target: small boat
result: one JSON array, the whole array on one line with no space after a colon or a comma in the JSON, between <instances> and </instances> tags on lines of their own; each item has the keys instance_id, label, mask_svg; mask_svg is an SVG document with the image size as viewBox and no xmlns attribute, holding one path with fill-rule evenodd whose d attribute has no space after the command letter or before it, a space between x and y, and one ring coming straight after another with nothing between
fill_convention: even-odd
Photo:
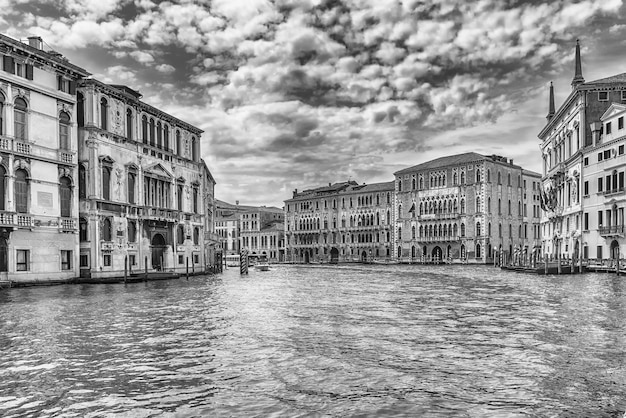
<instances>
[{"instance_id":1,"label":"small boat","mask_svg":"<svg viewBox=\"0 0 626 418\"><path fill-rule=\"evenodd\" d=\"M254 266L257 270L262 271L268 271L269 269L269 263L265 262L260 262Z\"/></svg>"}]
</instances>

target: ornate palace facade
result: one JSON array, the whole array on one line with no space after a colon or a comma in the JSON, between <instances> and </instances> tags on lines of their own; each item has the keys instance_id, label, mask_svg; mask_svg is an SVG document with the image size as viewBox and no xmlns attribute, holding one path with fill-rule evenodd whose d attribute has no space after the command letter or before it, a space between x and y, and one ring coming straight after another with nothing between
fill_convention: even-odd
<instances>
[{"instance_id":1,"label":"ornate palace facade","mask_svg":"<svg viewBox=\"0 0 626 418\"><path fill-rule=\"evenodd\" d=\"M393 209L393 182L366 184L359 185L353 180L299 192L295 190L291 199L285 201L285 260L295 262L321 262L366 261L389 258L392 254L391 248L393 237L392 219Z\"/></svg>"},{"instance_id":2,"label":"ornate palace facade","mask_svg":"<svg viewBox=\"0 0 626 418\"><path fill-rule=\"evenodd\" d=\"M513 257L529 260L539 242L539 189L540 175L523 169L504 157L496 156L485 156L475 153L466 153L437 159L395 172L395 233L394 248L395 256L402 260L439 261L444 260L489 263L502 254L509 260Z\"/></svg>"},{"instance_id":3,"label":"ornate palace facade","mask_svg":"<svg viewBox=\"0 0 626 418\"><path fill-rule=\"evenodd\" d=\"M90 74L83 69L71 64L57 53L43 51L42 39L35 37L30 38L27 44L0 34L0 54L2 58L0 77L0 243L0 279L8 279L17 282L64 280L78 276L77 234L78 230L77 113L75 95L76 81Z\"/></svg>"}]
</instances>

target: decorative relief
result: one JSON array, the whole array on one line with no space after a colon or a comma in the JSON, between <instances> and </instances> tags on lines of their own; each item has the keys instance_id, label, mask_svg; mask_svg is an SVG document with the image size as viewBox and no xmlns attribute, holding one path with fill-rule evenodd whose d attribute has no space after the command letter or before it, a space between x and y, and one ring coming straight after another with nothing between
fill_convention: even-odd
<instances>
[{"instance_id":1,"label":"decorative relief","mask_svg":"<svg viewBox=\"0 0 626 418\"><path fill-rule=\"evenodd\" d=\"M25 98L28 102L30 98L30 91L20 88L13 86L12 89L12 94L14 99L18 97L20 97Z\"/></svg>"},{"instance_id":2,"label":"decorative relief","mask_svg":"<svg viewBox=\"0 0 626 418\"><path fill-rule=\"evenodd\" d=\"M67 177L71 179L72 177L72 171L70 168L64 167L59 166L58 169L59 178L62 177Z\"/></svg>"}]
</instances>

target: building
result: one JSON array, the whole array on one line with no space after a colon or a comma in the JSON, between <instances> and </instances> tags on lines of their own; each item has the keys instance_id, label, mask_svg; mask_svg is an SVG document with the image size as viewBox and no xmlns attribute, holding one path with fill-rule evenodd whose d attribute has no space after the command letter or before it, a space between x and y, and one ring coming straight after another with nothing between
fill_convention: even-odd
<instances>
[{"instance_id":1,"label":"building","mask_svg":"<svg viewBox=\"0 0 626 418\"><path fill-rule=\"evenodd\" d=\"M203 271L207 264L205 248L206 217L209 206L202 201L207 197L201 188L209 186L205 179L207 172L200 157L200 129L141 101L142 94L126 86L108 85L94 79L84 79L79 82L77 93L77 119L79 131L80 253L80 274L85 277L123 276L125 268L131 271L166 271L183 273L189 265L189 271Z\"/></svg>"},{"instance_id":2,"label":"building","mask_svg":"<svg viewBox=\"0 0 626 418\"><path fill-rule=\"evenodd\" d=\"M78 276L78 256L77 252L78 232L77 112L75 94L77 80L90 75L87 71L70 63L58 53L44 50L41 38L30 37L27 44L0 34L0 53L2 57L0 76L0 176L0 195L0 279L18 282L66 280Z\"/></svg>"},{"instance_id":3,"label":"building","mask_svg":"<svg viewBox=\"0 0 626 418\"><path fill-rule=\"evenodd\" d=\"M494 155L487 156L471 152L436 159L395 172L394 239L394 256L403 261L437 261L446 260L473 263L491 263L502 255L506 261L530 261L533 251L539 244L539 191L540 175L524 169L503 157ZM532 206L532 213L527 209Z\"/></svg>"},{"instance_id":4,"label":"building","mask_svg":"<svg viewBox=\"0 0 626 418\"><path fill-rule=\"evenodd\" d=\"M201 159L202 163L202 184L204 208L204 236L205 266L207 270L212 269L217 266L221 266L222 262L222 251L219 240L215 230L215 225L216 203L214 194L216 182L205 161Z\"/></svg>"},{"instance_id":5,"label":"building","mask_svg":"<svg viewBox=\"0 0 626 418\"><path fill-rule=\"evenodd\" d=\"M237 200L235 205L216 199L215 231L221 248L224 255L228 255L239 254L241 250L240 243L240 214L248 210L253 210L255 207L239 205Z\"/></svg>"},{"instance_id":6,"label":"building","mask_svg":"<svg viewBox=\"0 0 626 418\"><path fill-rule=\"evenodd\" d=\"M263 206L251 208L239 214L240 236L240 248L248 252L249 256L253 258L263 258L272 262L284 261L284 213L282 209L274 207L268 207Z\"/></svg>"},{"instance_id":7,"label":"building","mask_svg":"<svg viewBox=\"0 0 626 418\"><path fill-rule=\"evenodd\" d=\"M600 247L599 229L587 230L583 224L583 217L589 220L588 226L598 225L597 212L590 212L585 209L585 202L595 206L603 199L598 199L590 193L605 193L596 191L598 171L607 167L606 161L597 166L598 160L593 151L603 141L595 140L592 131L601 122L601 118L613 103L626 105L626 73L586 83L583 77L579 42L575 48L574 77L571 84L572 90L561 106L555 110L553 86L550 87L547 123L538 135L543 159L542 198L543 215L541 223L543 242L543 253L550 258L565 258L578 259L581 254L581 246L589 257L605 256L608 252L596 251ZM596 245L591 254L589 249L590 245ZM581 190L584 184L588 184L589 189ZM605 149L606 141L599 148Z\"/></svg>"},{"instance_id":8,"label":"building","mask_svg":"<svg viewBox=\"0 0 626 418\"><path fill-rule=\"evenodd\" d=\"M583 169L582 200L583 212L582 225L583 259L594 258L600 260L608 258L614 259L623 258L626 253L626 246L624 222L624 209L626 205L626 195L624 185L624 179L626 168L626 155L625 151L626 133L624 122L626 115L626 103L612 103L601 117L600 121L591 124L592 144L583 149ZM626 83L626 74L619 77Z\"/></svg>"},{"instance_id":9,"label":"building","mask_svg":"<svg viewBox=\"0 0 626 418\"><path fill-rule=\"evenodd\" d=\"M331 262L366 261L389 258L392 253L391 247L393 238L392 222L394 183L390 182L358 185L354 180L302 191L294 190L292 199L285 200L285 235L286 261L297 262Z\"/></svg>"}]
</instances>

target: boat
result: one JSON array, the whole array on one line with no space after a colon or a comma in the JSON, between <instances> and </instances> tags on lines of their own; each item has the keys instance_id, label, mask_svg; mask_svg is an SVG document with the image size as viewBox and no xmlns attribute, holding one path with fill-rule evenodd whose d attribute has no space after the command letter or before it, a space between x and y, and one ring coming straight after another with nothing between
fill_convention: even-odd
<instances>
[{"instance_id":1,"label":"boat","mask_svg":"<svg viewBox=\"0 0 626 418\"><path fill-rule=\"evenodd\" d=\"M254 266L257 270L262 271L267 271L271 268L269 268L269 263L265 262L259 262Z\"/></svg>"}]
</instances>

